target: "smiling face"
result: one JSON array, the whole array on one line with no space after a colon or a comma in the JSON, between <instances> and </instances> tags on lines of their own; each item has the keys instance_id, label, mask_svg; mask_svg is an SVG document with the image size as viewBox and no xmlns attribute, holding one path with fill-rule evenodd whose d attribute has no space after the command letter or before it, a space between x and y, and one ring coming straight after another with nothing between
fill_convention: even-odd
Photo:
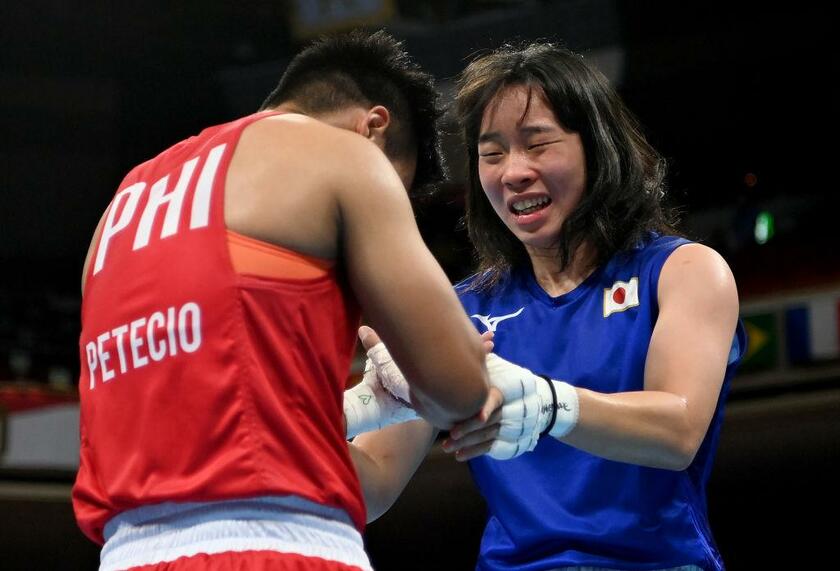
<instances>
[{"instance_id":1,"label":"smiling face","mask_svg":"<svg viewBox=\"0 0 840 571\"><path fill-rule=\"evenodd\" d=\"M564 222L578 205L586 185L585 158L580 136L576 133L566 130L556 119L541 90L521 85L514 85L503 89L490 101L483 113L478 140L478 172L481 185L496 213L503 222L524 245L530 255L555 248Z\"/></svg>"}]
</instances>

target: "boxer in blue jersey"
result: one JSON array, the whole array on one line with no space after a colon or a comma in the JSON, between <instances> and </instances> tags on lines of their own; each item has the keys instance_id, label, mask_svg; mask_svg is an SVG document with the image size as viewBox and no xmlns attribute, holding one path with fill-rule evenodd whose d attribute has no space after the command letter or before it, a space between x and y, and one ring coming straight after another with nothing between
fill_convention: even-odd
<instances>
[{"instance_id":1,"label":"boxer in blue jersey","mask_svg":"<svg viewBox=\"0 0 840 571\"><path fill-rule=\"evenodd\" d=\"M461 76L457 104L469 158L466 223L479 257L479 272L456 287L463 305L479 331L494 334L495 352L487 359L492 393L479 416L453 427L443 448L466 462L488 504L490 514L477 565L480 570L635 569L723 569L723 563L709 528L704 494L719 436L726 393L745 346L734 279L725 261L714 250L679 237L663 205L665 170L663 161L641 134L637 124L607 81L575 54L550 44L536 44L521 48L506 47L473 61ZM370 510L373 517L391 504L429 446L434 430L413 421L360 436L353 442L354 455L367 457L373 469L360 475L381 497Z\"/></svg>"}]
</instances>

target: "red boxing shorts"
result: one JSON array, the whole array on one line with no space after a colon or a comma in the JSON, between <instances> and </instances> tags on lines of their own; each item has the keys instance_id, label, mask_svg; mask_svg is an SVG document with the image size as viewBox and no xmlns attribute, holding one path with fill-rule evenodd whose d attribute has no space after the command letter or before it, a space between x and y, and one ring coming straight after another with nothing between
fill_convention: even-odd
<instances>
[{"instance_id":1,"label":"red boxing shorts","mask_svg":"<svg viewBox=\"0 0 840 571\"><path fill-rule=\"evenodd\" d=\"M200 554L190 557L183 557L171 562L160 563L129 568L129 571L361 571L360 567L346 565L338 562L293 554L270 551L247 551L243 552L227 552L210 555Z\"/></svg>"}]
</instances>

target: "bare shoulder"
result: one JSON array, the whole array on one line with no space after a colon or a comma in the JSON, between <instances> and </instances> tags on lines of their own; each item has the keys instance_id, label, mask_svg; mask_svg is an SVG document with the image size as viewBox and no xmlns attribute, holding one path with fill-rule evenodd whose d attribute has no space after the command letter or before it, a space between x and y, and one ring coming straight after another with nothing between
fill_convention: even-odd
<instances>
[{"instance_id":1,"label":"bare shoulder","mask_svg":"<svg viewBox=\"0 0 840 571\"><path fill-rule=\"evenodd\" d=\"M374 146L358 134L333 127L309 117L292 113L262 118L249 125L243 132L234 152L226 178L225 222L231 230L310 255L332 259L337 253L342 188L350 161L361 164L354 156L358 147Z\"/></svg>"},{"instance_id":2,"label":"bare shoulder","mask_svg":"<svg viewBox=\"0 0 840 571\"><path fill-rule=\"evenodd\" d=\"M379 164L383 161L390 166L384 155L371 141L352 131L333 126L308 116L297 114L285 114L267 117L254 123L246 129L243 138L253 139L263 151L277 159L288 157L298 159L302 156L308 157L318 172L325 174L335 171L338 166L357 165L372 162Z\"/></svg>"},{"instance_id":3,"label":"bare shoulder","mask_svg":"<svg viewBox=\"0 0 840 571\"><path fill-rule=\"evenodd\" d=\"M710 247L697 243L690 243L679 247L668 257L662 271L663 278L680 281L697 278L704 277L709 281L734 281L732 273L727 263L719 253Z\"/></svg>"},{"instance_id":4,"label":"bare shoulder","mask_svg":"<svg viewBox=\"0 0 840 571\"><path fill-rule=\"evenodd\" d=\"M710 303L714 305L733 306L737 309L738 300L736 284L730 267L721 255L710 247L695 242L678 247L666 260L659 278L659 293L660 303L672 298L689 298L699 303Z\"/></svg>"},{"instance_id":5,"label":"bare shoulder","mask_svg":"<svg viewBox=\"0 0 840 571\"><path fill-rule=\"evenodd\" d=\"M376 202L365 198L385 186L377 181L389 177L401 187L399 178L382 152L370 141L355 132L335 127L307 116L296 114L283 114L263 118L254 122L244 130L232 158L226 181L225 219L229 228L240 233L311 255L332 259L338 255L337 248L347 205Z\"/></svg>"}]
</instances>

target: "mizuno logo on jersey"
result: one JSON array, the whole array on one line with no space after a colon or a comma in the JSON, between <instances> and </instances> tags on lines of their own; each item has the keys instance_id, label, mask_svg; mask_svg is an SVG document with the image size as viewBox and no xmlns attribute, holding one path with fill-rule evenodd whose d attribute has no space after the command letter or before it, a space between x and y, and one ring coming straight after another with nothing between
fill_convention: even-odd
<instances>
[{"instance_id":1,"label":"mizuno logo on jersey","mask_svg":"<svg viewBox=\"0 0 840 571\"><path fill-rule=\"evenodd\" d=\"M616 281L610 289L604 288L604 295L603 316L605 318L614 313L621 312L639 305L638 277L633 277L628 282Z\"/></svg>"},{"instance_id":2,"label":"mizuno logo on jersey","mask_svg":"<svg viewBox=\"0 0 840 571\"><path fill-rule=\"evenodd\" d=\"M476 314L470 316L478 320L487 327L487 331L495 332L500 322L516 317L521 314L524 309L524 307L513 313L501 316L493 317L489 315L484 316Z\"/></svg>"}]
</instances>

